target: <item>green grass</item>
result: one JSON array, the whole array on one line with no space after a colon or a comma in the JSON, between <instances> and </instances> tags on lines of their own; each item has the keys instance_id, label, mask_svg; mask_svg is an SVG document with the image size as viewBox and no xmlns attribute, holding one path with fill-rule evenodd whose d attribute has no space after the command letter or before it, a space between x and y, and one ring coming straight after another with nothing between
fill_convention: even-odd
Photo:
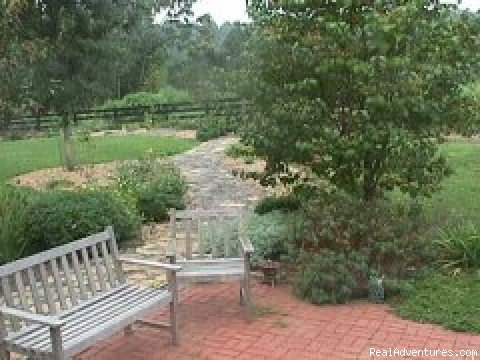
<instances>
[{"instance_id":1,"label":"green grass","mask_svg":"<svg viewBox=\"0 0 480 360\"><path fill-rule=\"evenodd\" d=\"M393 304L396 313L401 316L410 319L421 322L425 322L438 324L453 330L480 333L480 313L478 310L480 307L480 276L477 274L469 274L465 273L457 276L450 276L437 274L428 276L420 280L416 280L413 284L413 288L404 299Z\"/></svg>"},{"instance_id":2,"label":"green grass","mask_svg":"<svg viewBox=\"0 0 480 360\"><path fill-rule=\"evenodd\" d=\"M448 162L455 173L443 183L443 189L426 202L429 208L435 212L439 212L447 209L455 214L472 218L480 222L480 142L458 141L443 144L442 150L447 156Z\"/></svg>"},{"instance_id":3,"label":"green grass","mask_svg":"<svg viewBox=\"0 0 480 360\"><path fill-rule=\"evenodd\" d=\"M75 147L78 160L82 164L91 164L122 160L135 159L147 156L147 152L152 149L152 156L159 157L168 156L183 152L195 146L197 142L193 140L162 136L136 135L128 136L113 136L97 137L85 142L77 142ZM13 141L0 141L0 182L15 176L40 169L61 166L62 160L60 141L58 137L50 138L37 138Z\"/></svg>"},{"instance_id":4,"label":"green grass","mask_svg":"<svg viewBox=\"0 0 480 360\"><path fill-rule=\"evenodd\" d=\"M433 273L413 282L413 287L403 297L396 300L393 305L396 313L403 317L416 321L434 323L453 330L480 333L480 313L478 309L480 305L480 275L476 273L467 273L463 271L457 276L439 274L441 271L432 269L438 273ZM454 172L443 184L441 191L425 201L425 212L442 231L451 231L461 218L480 226L480 142L466 141L451 141L442 146L441 151L447 156L448 162ZM466 240L457 237L453 240ZM459 237L463 235L459 233L454 235Z\"/></svg>"}]
</instances>

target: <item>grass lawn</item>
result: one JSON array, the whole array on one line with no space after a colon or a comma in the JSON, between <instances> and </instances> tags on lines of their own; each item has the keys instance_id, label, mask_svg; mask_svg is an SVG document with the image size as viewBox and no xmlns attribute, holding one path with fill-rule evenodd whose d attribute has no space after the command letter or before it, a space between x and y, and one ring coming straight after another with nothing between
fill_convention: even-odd
<instances>
[{"instance_id":1,"label":"grass lawn","mask_svg":"<svg viewBox=\"0 0 480 360\"><path fill-rule=\"evenodd\" d=\"M195 146L198 143L194 140L163 136L137 135L128 136L109 136L93 138L87 142L76 142L76 151L78 162L82 164L107 162L117 160L124 160L145 157L150 148L156 157L168 156L183 152ZM37 138L13 141L0 141L0 182L15 176L44 168L62 166L62 155L59 137L50 138Z\"/></svg>"},{"instance_id":2,"label":"grass lawn","mask_svg":"<svg viewBox=\"0 0 480 360\"><path fill-rule=\"evenodd\" d=\"M442 190L426 202L429 208L432 212L440 212L446 210L453 212L455 214L470 217L475 220L480 222L480 142L460 141L455 141L443 145L442 150L447 156L448 161L454 172L454 174L444 182Z\"/></svg>"},{"instance_id":3,"label":"grass lawn","mask_svg":"<svg viewBox=\"0 0 480 360\"><path fill-rule=\"evenodd\" d=\"M417 321L435 323L454 330L480 333L480 274L475 272L469 273L463 272L458 276L437 274L432 273L420 279L414 281L412 289L406 293L404 297L395 300L393 306L396 313L403 317ZM445 224L453 217L465 218L480 225L480 142L466 141L453 141L443 145L442 150L447 156L450 165L454 171L453 175L444 182L442 190L426 201L426 211L438 225Z\"/></svg>"},{"instance_id":4,"label":"grass lawn","mask_svg":"<svg viewBox=\"0 0 480 360\"><path fill-rule=\"evenodd\" d=\"M414 282L412 292L408 292L406 297L394 305L395 312L399 315L416 321L433 323L441 325L452 330L473 332L480 333L480 313L478 310L480 307L480 276L477 274L463 274L456 276L452 276L436 274Z\"/></svg>"}]
</instances>

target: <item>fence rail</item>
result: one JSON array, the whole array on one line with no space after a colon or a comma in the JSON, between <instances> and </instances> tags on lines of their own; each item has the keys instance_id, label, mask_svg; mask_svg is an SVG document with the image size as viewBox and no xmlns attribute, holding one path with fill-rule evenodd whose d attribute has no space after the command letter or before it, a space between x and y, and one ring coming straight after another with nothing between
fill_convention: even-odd
<instances>
[{"instance_id":1,"label":"fence rail","mask_svg":"<svg viewBox=\"0 0 480 360\"><path fill-rule=\"evenodd\" d=\"M102 120L107 121L111 124L117 126L130 123L140 122L145 120L147 115L152 115L163 118L166 120L179 119L200 119L207 116L238 116L245 112L249 105L248 101L237 98L227 98L225 99L208 100L199 102L186 102L164 103L157 104L150 106L142 106L122 107L103 109L93 109L77 111L73 113L73 123L76 125L83 121ZM56 130L61 128L62 113L47 113L45 114L32 114L11 118L0 119L0 136L12 134L20 134L32 132L46 132Z\"/></svg>"}]
</instances>

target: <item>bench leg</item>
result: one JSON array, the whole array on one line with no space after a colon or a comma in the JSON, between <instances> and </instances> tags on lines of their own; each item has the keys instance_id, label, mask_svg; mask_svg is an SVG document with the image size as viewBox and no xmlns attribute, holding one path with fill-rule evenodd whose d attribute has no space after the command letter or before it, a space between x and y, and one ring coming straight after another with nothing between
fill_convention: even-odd
<instances>
[{"instance_id":1,"label":"bench leg","mask_svg":"<svg viewBox=\"0 0 480 360\"><path fill-rule=\"evenodd\" d=\"M245 272L243 284L244 285L243 290L245 306L247 321L250 322L252 321L252 310L251 293L250 270L250 255L251 254L247 253L244 255L245 259L244 260Z\"/></svg>"},{"instance_id":2,"label":"bench leg","mask_svg":"<svg viewBox=\"0 0 480 360\"><path fill-rule=\"evenodd\" d=\"M5 325L5 319L4 315L0 311L0 359L10 360L11 356L10 351L7 350L6 345L3 340L7 337L7 329Z\"/></svg>"},{"instance_id":3,"label":"bench leg","mask_svg":"<svg viewBox=\"0 0 480 360\"><path fill-rule=\"evenodd\" d=\"M5 360L9 360L11 359L11 355L10 351L8 351L3 345L0 349L0 359Z\"/></svg>"},{"instance_id":4,"label":"bench leg","mask_svg":"<svg viewBox=\"0 0 480 360\"><path fill-rule=\"evenodd\" d=\"M244 306L245 304L245 292L244 287L245 289L245 284L243 280L240 281L239 298L239 302L241 306Z\"/></svg>"},{"instance_id":5,"label":"bench leg","mask_svg":"<svg viewBox=\"0 0 480 360\"><path fill-rule=\"evenodd\" d=\"M170 323L172 338L172 342L174 345L178 345L178 285L176 275L173 271L169 273L168 280L169 284L169 288L172 298L170 305ZM169 257L169 262L173 264L176 263L175 256Z\"/></svg>"},{"instance_id":6,"label":"bench leg","mask_svg":"<svg viewBox=\"0 0 480 360\"><path fill-rule=\"evenodd\" d=\"M124 328L124 334L125 336L129 336L133 334L134 333L133 330L133 326L131 325L129 325Z\"/></svg>"},{"instance_id":7,"label":"bench leg","mask_svg":"<svg viewBox=\"0 0 480 360\"><path fill-rule=\"evenodd\" d=\"M63 349L61 331L60 327L51 327L50 330L51 339L52 343L52 356L53 360L66 360L65 355Z\"/></svg>"},{"instance_id":8,"label":"bench leg","mask_svg":"<svg viewBox=\"0 0 480 360\"><path fill-rule=\"evenodd\" d=\"M178 345L178 315L177 313L178 303L176 300L172 300L170 304L170 322L172 337L172 342L174 345Z\"/></svg>"}]
</instances>

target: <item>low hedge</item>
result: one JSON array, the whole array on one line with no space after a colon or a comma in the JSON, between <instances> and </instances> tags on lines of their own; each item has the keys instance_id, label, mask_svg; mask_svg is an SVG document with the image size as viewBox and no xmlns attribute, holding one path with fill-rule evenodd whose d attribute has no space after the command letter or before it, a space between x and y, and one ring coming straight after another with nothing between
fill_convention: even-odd
<instances>
[{"instance_id":1,"label":"low hedge","mask_svg":"<svg viewBox=\"0 0 480 360\"><path fill-rule=\"evenodd\" d=\"M5 185L0 185L0 264L15 260L22 257L24 254L29 252L29 244L26 238L27 231L25 224L27 216L27 209L34 200L35 191L30 189Z\"/></svg>"},{"instance_id":2,"label":"low hedge","mask_svg":"<svg viewBox=\"0 0 480 360\"><path fill-rule=\"evenodd\" d=\"M80 192L62 191L54 191L43 193L30 203L26 210L26 216L24 225L26 230L25 239L27 245L23 254L25 256L74 241L104 230L106 226L110 225L114 227L119 245L133 238L138 232L141 221L139 214L113 194L105 191L88 191Z\"/></svg>"},{"instance_id":3,"label":"low hedge","mask_svg":"<svg viewBox=\"0 0 480 360\"><path fill-rule=\"evenodd\" d=\"M140 161L127 164L118 169L116 179L116 186L123 197L132 199L136 207L146 222L154 222L168 219L168 210L171 208L184 209L186 204L185 198L187 190L187 184L185 180L178 170L170 164L151 161Z\"/></svg>"}]
</instances>

